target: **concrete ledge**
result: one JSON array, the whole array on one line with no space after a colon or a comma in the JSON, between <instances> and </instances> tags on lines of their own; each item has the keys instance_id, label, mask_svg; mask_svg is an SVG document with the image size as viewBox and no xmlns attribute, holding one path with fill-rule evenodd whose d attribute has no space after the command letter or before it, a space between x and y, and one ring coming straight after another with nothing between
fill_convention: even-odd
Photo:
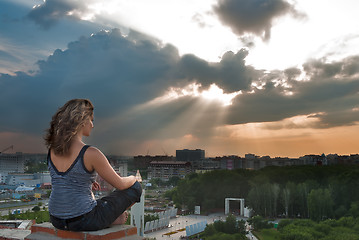
<instances>
[{"instance_id":1,"label":"concrete ledge","mask_svg":"<svg viewBox=\"0 0 359 240\"><path fill-rule=\"evenodd\" d=\"M31 231L30 230L18 229L11 228L11 229L2 228L1 230L0 228L0 240L7 239L12 239L10 240L17 239L23 239L31 233Z\"/></svg>"},{"instance_id":2,"label":"concrete ledge","mask_svg":"<svg viewBox=\"0 0 359 240\"><path fill-rule=\"evenodd\" d=\"M129 225L114 225L109 228L97 231L79 232L68 231L56 229L51 223L47 222L46 223L38 224L32 226L31 230L31 234L26 237L25 240L42 239L56 240L59 239L69 239L102 240L111 240L115 239L132 240L145 239L142 237L137 236L137 228Z\"/></svg>"},{"instance_id":3,"label":"concrete ledge","mask_svg":"<svg viewBox=\"0 0 359 240\"><path fill-rule=\"evenodd\" d=\"M34 220L0 220L0 228L5 228L22 229L30 229L32 225L33 225L37 222Z\"/></svg>"}]
</instances>

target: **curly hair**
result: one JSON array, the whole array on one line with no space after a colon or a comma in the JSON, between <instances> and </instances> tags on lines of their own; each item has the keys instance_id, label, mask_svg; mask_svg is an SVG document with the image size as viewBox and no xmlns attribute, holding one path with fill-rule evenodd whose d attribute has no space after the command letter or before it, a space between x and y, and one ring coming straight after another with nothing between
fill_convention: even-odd
<instances>
[{"instance_id":1,"label":"curly hair","mask_svg":"<svg viewBox=\"0 0 359 240\"><path fill-rule=\"evenodd\" d=\"M46 132L45 138L45 143L48 148L53 150L55 154L62 155L66 155L69 151L73 137L77 134L82 124L84 124L87 119L93 116L94 107L90 100L86 99L72 99L63 106L54 114L50 123L50 128Z\"/></svg>"}]
</instances>

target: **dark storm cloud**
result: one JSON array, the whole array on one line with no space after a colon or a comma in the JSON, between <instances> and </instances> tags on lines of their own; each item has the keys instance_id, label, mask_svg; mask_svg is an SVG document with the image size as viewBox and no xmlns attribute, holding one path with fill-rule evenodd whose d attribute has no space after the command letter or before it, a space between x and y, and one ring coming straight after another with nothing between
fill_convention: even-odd
<instances>
[{"instance_id":1,"label":"dark storm cloud","mask_svg":"<svg viewBox=\"0 0 359 240\"><path fill-rule=\"evenodd\" d=\"M253 67L245 65L245 58L249 53L243 49L236 53L230 52L225 53L219 63L209 63L193 55L185 55L180 62L180 68L187 79L194 79L201 83L204 87L208 87L210 84L215 83L223 89L224 91L229 93L241 90L248 90L250 87L253 80L260 76L261 71L255 70Z\"/></svg>"},{"instance_id":2,"label":"dark storm cloud","mask_svg":"<svg viewBox=\"0 0 359 240\"><path fill-rule=\"evenodd\" d=\"M248 33L253 34L262 38L269 41L273 22L276 18L289 14L293 15L295 17L300 17L304 16L303 14L298 12L293 5L284 0L219 0L217 5L213 7L214 11L218 16L222 23L230 27L232 31L240 36Z\"/></svg>"},{"instance_id":3,"label":"dark storm cloud","mask_svg":"<svg viewBox=\"0 0 359 240\"><path fill-rule=\"evenodd\" d=\"M231 108L231 112L228 118L229 124L235 124L253 122L266 122L277 121L299 115L309 115L315 113L321 113L314 116L321 120L313 127L320 128L324 128L354 124L358 121L359 113L358 109L359 105L359 80L358 76L359 70L357 62L359 56L354 56L337 62L329 63L325 63L324 59L320 60L313 60L303 65L303 67L308 79L304 81L293 80L300 75L300 70L295 68L287 69L286 71L267 74L262 77L264 84L262 89L256 89L254 93L246 93L237 97ZM290 92L294 94L285 94Z\"/></svg>"},{"instance_id":4,"label":"dark storm cloud","mask_svg":"<svg viewBox=\"0 0 359 240\"><path fill-rule=\"evenodd\" d=\"M220 63L208 63L193 56L180 57L176 48L170 45L162 45L159 41L134 31L130 32L127 37L123 37L120 31L116 29L110 32L103 31L88 37L83 37L76 41L69 44L66 50L57 50L46 60L38 62L39 70L33 77L19 71L16 76L3 75L0 77L1 101L0 105L3 113L8 117L0 119L0 131L10 130L40 132L47 127L50 117L56 109L69 99L83 97L92 99L96 106L96 118L103 119L116 117L136 106L152 100L163 94L171 87L183 87L191 83L196 82L208 86L212 83L216 83L229 91L231 87L237 90L249 88L251 79L248 75L253 69L249 67L247 71L243 60L247 53L241 51L236 54L228 52ZM151 134L144 134L149 131L156 132L156 127L165 126L167 121L187 111L190 106L181 102L173 102L173 107L165 105L159 106L143 118L129 121L130 126L124 126L122 131L136 136L133 132L140 129L139 134L145 137L151 137ZM196 75L196 69L186 65L189 58L194 58L193 63L200 66L201 61L205 66L200 73ZM214 74L213 79L206 79L206 70ZM171 111L159 111L166 108L178 109L174 115ZM144 123L134 125L135 121Z\"/></svg>"},{"instance_id":5,"label":"dark storm cloud","mask_svg":"<svg viewBox=\"0 0 359 240\"><path fill-rule=\"evenodd\" d=\"M333 77L349 77L354 75L359 72L359 56L351 56L353 57L346 58L339 62L326 63L326 59L318 59L320 60L313 59L302 65L304 69L308 74L310 74L312 78L325 80L325 79Z\"/></svg>"},{"instance_id":6,"label":"dark storm cloud","mask_svg":"<svg viewBox=\"0 0 359 240\"><path fill-rule=\"evenodd\" d=\"M65 49L68 43L74 40L74 36L87 36L104 28L104 26L97 24L84 21L74 21L68 18L60 21L48 31L39 30L38 25L28 18L25 18L31 10L31 6L19 4L19 2L24 2L26 1L13 0L9 1L0 1L0 50L5 51L1 53L3 59L6 55L8 57L6 61L0 61L0 72L5 72L10 74L21 69L24 71L31 71L35 68L34 64L40 59L45 59L57 48ZM49 4L47 0L45 4ZM34 1L38 2L42 1Z\"/></svg>"},{"instance_id":7,"label":"dark storm cloud","mask_svg":"<svg viewBox=\"0 0 359 240\"><path fill-rule=\"evenodd\" d=\"M14 76L0 74L0 109L3 116L0 120L0 132L26 132L39 135L43 133L56 109L72 98L89 98L95 103L95 138L104 145L114 146L117 141L144 141L153 139L174 138L188 134L201 138L209 138L212 130L224 124L233 124L276 121L300 115L309 115L320 120L314 127L319 128L354 124L358 117L359 100L358 55L337 62L327 63L324 59L308 61L303 67L307 78L304 82L296 80L302 73L301 69L293 68L282 71L263 72L245 64L246 50L241 50L236 53L230 52L225 53L220 62L208 62L193 55L179 56L178 51L174 46L164 45L157 40L133 31L125 38L118 29L110 32L103 31L88 37L82 37L77 41L70 43L66 50L57 50L46 60L38 62L39 71L31 76L20 71ZM182 88L194 82L201 84L204 90L214 83L228 93L243 91L234 100L232 106L224 108L217 102L206 101L194 96L185 96L166 101L150 104L155 99L163 95L171 88Z\"/></svg>"},{"instance_id":8,"label":"dark storm cloud","mask_svg":"<svg viewBox=\"0 0 359 240\"><path fill-rule=\"evenodd\" d=\"M72 13L71 17L78 18L79 14L83 13L87 11L87 6L92 0L87 1L79 0L46 0L43 4L36 6L32 9L28 15L28 18L32 20L37 24L44 28L44 29L48 29L54 25L62 18L68 16Z\"/></svg>"}]
</instances>

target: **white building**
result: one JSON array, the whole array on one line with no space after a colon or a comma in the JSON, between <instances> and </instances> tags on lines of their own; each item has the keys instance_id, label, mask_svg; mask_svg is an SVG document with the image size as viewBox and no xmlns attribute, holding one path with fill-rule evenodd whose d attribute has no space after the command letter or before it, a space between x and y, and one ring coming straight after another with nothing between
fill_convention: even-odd
<instances>
[{"instance_id":1,"label":"white building","mask_svg":"<svg viewBox=\"0 0 359 240\"><path fill-rule=\"evenodd\" d=\"M5 153L0 154L0 173L4 174L12 172L23 173L24 173L25 159L23 154L21 153L23 152L18 152L14 154L3 154Z\"/></svg>"},{"instance_id":2,"label":"white building","mask_svg":"<svg viewBox=\"0 0 359 240\"><path fill-rule=\"evenodd\" d=\"M128 166L127 162L123 162L125 163L119 163L119 165L118 172L120 176L128 176Z\"/></svg>"},{"instance_id":3,"label":"white building","mask_svg":"<svg viewBox=\"0 0 359 240\"><path fill-rule=\"evenodd\" d=\"M8 174L4 172L0 172L0 183L5 183L6 179L6 178Z\"/></svg>"},{"instance_id":4,"label":"white building","mask_svg":"<svg viewBox=\"0 0 359 240\"><path fill-rule=\"evenodd\" d=\"M41 185L42 184L47 183L51 183L51 177L49 172L47 170L46 172L36 173L34 173L34 179L39 179Z\"/></svg>"},{"instance_id":5,"label":"white building","mask_svg":"<svg viewBox=\"0 0 359 240\"><path fill-rule=\"evenodd\" d=\"M51 178L49 172L43 172L41 173L28 174L22 173L11 173L7 174L6 180L4 182L5 184L12 185L23 185L33 187L35 187L44 183L49 183L51 182Z\"/></svg>"}]
</instances>

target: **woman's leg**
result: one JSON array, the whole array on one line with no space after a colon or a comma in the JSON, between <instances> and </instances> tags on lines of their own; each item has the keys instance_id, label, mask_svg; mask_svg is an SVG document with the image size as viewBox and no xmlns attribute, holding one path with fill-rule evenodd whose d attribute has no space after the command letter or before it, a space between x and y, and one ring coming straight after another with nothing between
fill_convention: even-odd
<instances>
[{"instance_id":1,"label":"woman's leg","mask_svg":"<svg viewBox=\"0 0 359 240\"><path fill-rule=\"evenodd\" d=\"M128 214L127 211L123 212L112 224L113 225L120 225L125 224L128 218Z\"/></svg>"},{"instance_id":2,"label":"woman's leg","mask_svg":"<svg viewBox=\"0 0 359 240\"><path fill-rule=\"evenodd\" d=\"M126 210L133 206L135 203L140 201L140 198L142 193L142 189L141 184L136 181L134 185L129 188L125 190L116 190L111 193L107 196L103 197L101 200L106 202L108 203L113 207L112 212L115 216L115 219L111 218L109 219L113 220L111 224L124 224L127 220L128 214ZM108 214L111 215L113 214Z\"/></svg>"},{"instance_id":3,"label":"woman's leg","mask_svg":"<svg viewBox=\"0 0 359 240\"><path fill-rule=\"evenodd\" d=\"M72 228L78 231L86 231L99 230L108 227L112 224L130 207L135 203L140 201L140 199L142 192L142 188L140 183L136 182L133 186L125 190L116 190L112 192L108 195L102 198L97 200L97 205L90 213L86 214L81 224L73 224Z\"/></svg>"}]
</instances>

